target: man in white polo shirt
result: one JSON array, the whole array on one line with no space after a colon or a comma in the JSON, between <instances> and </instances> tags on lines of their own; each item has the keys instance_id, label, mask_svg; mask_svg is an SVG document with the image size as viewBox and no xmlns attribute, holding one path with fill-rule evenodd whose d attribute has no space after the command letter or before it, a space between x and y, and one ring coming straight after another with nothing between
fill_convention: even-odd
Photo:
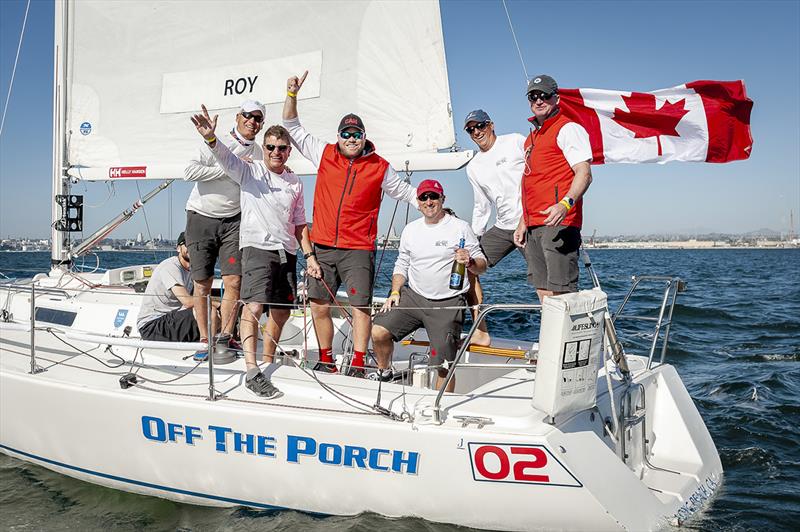
<instances>
[{"instance_id":1,"label":"man in white polo shirt","mask_svg":"<svg viewBox=\"0 0 800 532\"><path fill-rule=\"evenodd\" d=\"M465 279L461 290L450 289L450 277L453 260L463 263L469 272L478 275L486 270L487 264L476 237L468 223L445 212L443 205L445 198L441 184L434 180L425 180L417 187L418 205L423 217L408 224L401 235L398 257L393 272L391 293L381 310L382 314L374 318L372 330L373 346L378 362L380 380L389 380L392 376L390 367L394 344L421 327L425 327L430 341L430 366L439 366L437 387L441 387L447 374L444 360L453 361L458 348L464 317L465 295L469 288L469 281ZM456 381L452 378L446 391L453 391Z\"/></svg>"},{"instance_id":2,"label":"man in white polo shirt","mask_svg":"<svg viewBox=\"0 0 800 532\"><path fill-rule=\"evenodd\" d=\"M288 131L281 126L271 126L264 134L263 147L266 161L246 162L235 156L215 135L217 116L211 119L203 105L203 113L192 116L193 122L221 167L241 188L242 223L240 233L242 256L243 281L241 295L247 306L242 317L241 331L244 342L247 373L245 384L248 389L260 397L275 398L280 393L258 368L255 354L258 337L258 322L264 305L269 305L269 318L263 343L264 362L272 362L277 343L295 300L297 242L307 254L313 251L307 229L302 183L295 174L287 170L285 164L291 152L291 138ZM315 257L308 256L307 270L311 276L318 277L321 271Z\"/></svg>"},{"instance_id":3,"label":"man in white polo shirt","mask_svg":"<svg viewBox=\"0 0 800 532\"><path fill-rule=\"evenodd\" d=\"M211 291L217 259L219 259L224 289L223 299L221 304L222 332L230 335L235 329L241 281L241 254L239 248L239 230L241 215L239 184L232 179L217 163L207 146L203 146L196 158L191 160L185 171L184 180L196 182L186 205L187 216L186 231L187 246L191 257L191 272L195 287L198 314L203 316L207 309L207 297ZM235 156L251 160L263 159L262 152L255 140L265 118L265 107L257 101L247 100L241 104L233 129L219 138ZM198 323L202 342L207 342L209 337L205 320ZM198 353L195 360L204 360L207 353Z\"/></svg>"},{"instance_id":4,"label":"man in white polo shirt","mask_svg":"<svg viewBox=\"0 0 800 532\"><path fill-rule=\"evenodd\" d=\"M479 238L482 250L487 258L489 268L493 267L514 250L518 249L512 237L522 214L520 185L525 162L524 149L525 137L519 134L496 135L493 121L483 109L477 109L467 115L464 122L464 128L479 149L465 169L474 192L474 204L471 227ZM479 278L470 276L471 289L467 297L470 305L483 304L484 297ZM478 345L490 345L490 339L486 325L482 322L471 341ZM496 212L496 220L494 225L486 231L493 207ZM473 318L478 314L475 310Z\"/></svg>"}]
</instances>

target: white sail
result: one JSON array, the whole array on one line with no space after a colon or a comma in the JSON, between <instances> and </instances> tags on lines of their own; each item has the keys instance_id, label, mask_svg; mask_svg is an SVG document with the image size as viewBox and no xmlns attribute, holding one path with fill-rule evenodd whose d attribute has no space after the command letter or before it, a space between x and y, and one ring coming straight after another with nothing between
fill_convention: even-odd
<instances>
[{"instance_id":1,"label":"white sail","mask_svg":"<svg viewBox=\"0 0 800 532\"><path fill-rule=\"evenodd\" d=\"M425 0L413 3L374 0L343 2L305 1L281 2L245 1L212 2L102 1L69 2L67 50L69 55L67 101L68 161L71 175L89 180L125 178L156 179L180 177L187 161L200 146L188 116L203 103L220 116L220 131L229 130L240 102L251 97L267 104L267 124L280 123L287 76L310 72L300 94L299 111L304 125L314 135L333 142L340 117L349 112L360 114L379 152L399 169L436 170L458 168L468 161L471 153L437 153L453 147L455 139L438 1ZM313 173L313 168L297 156L289 162L297 173Z\"/></svg>"}]
</instances>

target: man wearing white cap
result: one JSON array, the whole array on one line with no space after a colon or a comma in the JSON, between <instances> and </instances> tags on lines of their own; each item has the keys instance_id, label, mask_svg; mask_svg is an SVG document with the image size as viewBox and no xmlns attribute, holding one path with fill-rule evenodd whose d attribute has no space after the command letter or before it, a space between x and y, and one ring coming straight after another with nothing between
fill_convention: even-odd
<instances>
[{"instance_id":1,"label":"man wearing white cap","mask_svg":"<svg viewBox=\"0 0 800 532\"><path fill-rule=\"evenodd\" d=\"M204 146L195 159L191 160L185 171L184 180L196 182L186 205L187 216L186 238L191 260L191 272L195 290L197 316L204 316L207 312L207 297L211 290L216 262L220 259L220 268L225 289L221 307L222 333L232 334L235 326L241 282L241 253L239 249L239 230L241 214L239 184L224 173L208 146ZM252 160L263 160L263 152L254 140L263 125L266 114L264 105L254 100L246 100L235 117L235 125L228 134L220 135L218 140L225 144L233 154L240 158ZM206 320L198 319L201 341L208 342L209 336ZM200 352L194 357L198 360L205 360L207 353Z\"/></svg>"}]
</instances>

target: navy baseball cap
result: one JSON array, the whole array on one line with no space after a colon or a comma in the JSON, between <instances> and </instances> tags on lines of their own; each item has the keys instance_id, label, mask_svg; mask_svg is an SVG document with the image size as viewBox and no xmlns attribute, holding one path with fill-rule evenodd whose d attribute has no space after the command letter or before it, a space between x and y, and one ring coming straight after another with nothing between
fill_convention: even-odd
<instances>
[{"instance_id":1,"label":"navy baseball cap","mask_svg":"<svg viewBox=\"0 0 800 532\"><path fill-rule=\"evenodd\" d=\"M181 245L185 245L186 241L185 234L185 232L181 232L178 237L176 247Z\"/></svg>"},{"instance_id":2,"label":"navy baseball cap","mask_svg":"<svg viewBox=\"0 0 800 532\"><path fill-rule=\"evenodd\" d=\"M470 112L466 117L464 121L464 127L466 127L469 122L490 122L491 120L490 116L482 109L478 109Z\"/></svg>"},{"instance_id":3,"label":"navy baseball cap","mask_svg":"<svg viewBox=\"0 0 800 532\"><path fill-rule=\"evenodd\" d=\"M339 134L346 129L351 127L359 130L365 133L365 128L363 122L359 116L351 113L344 116L341 120L338 129Z\"/></svg>"}]
</instances>

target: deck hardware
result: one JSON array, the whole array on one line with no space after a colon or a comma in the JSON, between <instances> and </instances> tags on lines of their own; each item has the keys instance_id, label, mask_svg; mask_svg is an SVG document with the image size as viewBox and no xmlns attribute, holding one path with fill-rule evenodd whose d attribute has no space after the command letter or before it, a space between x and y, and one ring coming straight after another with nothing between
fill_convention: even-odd
<instances>
[{"instance_id":1,"label":"deck hardware","mask_svg":"<svg viewBox=\"0 0 800 532\"><path fill-rule=\"evenodd\" d=\"M454 416L454 419L458 420L461 424L461 427L464 428L471 424L475 424L478 429L482 429L484 426L494 424L493 419L485 417L464 415L462 416Z\"/></svg>"},{"instance_id":2,"label":"deck hardware","mask_svg":"<svg viewBox=\"0 0 800 532\"><path fill-rule=\"evenodd\" d=\"M558 446L559 451L563 454L566 454L566 448L561 445Z\"/></svg>"},{"instance_id":3,"label":"deck hardware","mask_svg":"<svg viewBox=\"0 0 800 532\"><path fill-rule=\"evenodd\" d=\"M119 379L120 388L124 390L129 388L133 386L138 383L137 376L132 373L128 373L124 375Z\"/></svg>"}]
</instances>

